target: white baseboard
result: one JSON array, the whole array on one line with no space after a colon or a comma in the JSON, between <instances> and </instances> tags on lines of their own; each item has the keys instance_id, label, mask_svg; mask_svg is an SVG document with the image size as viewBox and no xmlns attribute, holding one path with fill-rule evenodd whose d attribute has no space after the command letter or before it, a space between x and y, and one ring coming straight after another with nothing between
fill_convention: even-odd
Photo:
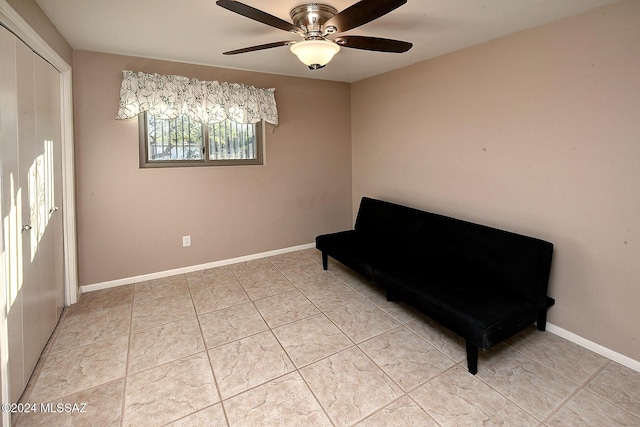
<instances>
[{"instance_id":1,"label":"white baseboard","mask_svg":"<svg viewBox=\"0 0 640 427\"><path fill-rule=\"evenodd\" d=\"M547 331L566 339L572 342L596 353L622 365L635 371L640 372L640 362L623 355L601 345L586 339L562 328L547 322L546 327Z\"/></svg>"},{"instance_id":2,"label":"white baseboard","mask_svg":"<svg viewBox=\"0 0 640 427\"><path fill-rule=\"evenodd\" d=\"M282 254L306 249L315 248L315 243L311 243L302 245L274 250L245 256L202 264L185 267L137 276L81 286L80 289L82 293L89 292L116 287L156 279L197 271L224 266Z\"/></svg>"}]
</instances>

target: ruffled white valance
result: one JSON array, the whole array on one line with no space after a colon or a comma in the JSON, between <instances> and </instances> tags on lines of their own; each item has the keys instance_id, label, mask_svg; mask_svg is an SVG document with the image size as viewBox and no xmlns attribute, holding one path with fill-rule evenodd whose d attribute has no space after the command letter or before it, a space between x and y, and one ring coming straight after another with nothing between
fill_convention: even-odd
<instances>
[{"instance_id":1,"label":"ruffled white valance","mask_svg":"<svg viewBox=\"0 0 640 427\"><path fill-rule=\"evenodd\" d=\"M261 120L278 125L278 116L274 92L274 88L262 89L235 83L229 83L213 81L202 81L181 76L153 74L124 70L120 94L120 106L116 119L132 119L145 110L159 118L172 119L184 114L201 123L217 123L230 119L239 123L256 123Z\"/></svg>"}]
</instances>

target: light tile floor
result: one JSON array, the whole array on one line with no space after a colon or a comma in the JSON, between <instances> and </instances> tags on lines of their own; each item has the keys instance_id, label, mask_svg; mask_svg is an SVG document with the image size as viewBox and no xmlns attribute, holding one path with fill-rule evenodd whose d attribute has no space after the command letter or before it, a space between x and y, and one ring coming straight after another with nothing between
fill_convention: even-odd
<instances>
[{"instance_id":1,"label":"light tile floor","mask_svg":"<svg viewBox=\"0 0 640 427\"><path fill-rule=\"evenodd\" d=\"M387 302L384 293L339 264L331 261L329 272L322 271L319 252L313 249L85 294L79 303L65 310L26 390L21 402L65 404L72 412L22 414L13 417L15 426L369 426L607 426L640 426L640 374L552 334L531 329L480 356L478 375L467 373L463 341L403 304Z\"/></svg>"}]
</instances>

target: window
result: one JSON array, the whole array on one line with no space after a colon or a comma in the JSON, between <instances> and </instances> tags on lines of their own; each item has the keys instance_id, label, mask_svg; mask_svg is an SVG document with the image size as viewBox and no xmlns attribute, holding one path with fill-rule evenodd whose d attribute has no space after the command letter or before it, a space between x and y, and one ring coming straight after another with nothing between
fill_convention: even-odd
<instances>
[{"instance_id":1,"label":"window","mask_svg":"<svg viewBox=\"0 0 640 427\"><path fill-rule=\"evenodd\" d=\"M196 166L235 165L258 165L263 164L263 122L252 124L238 123L228 119L222 122L204 125L191 119L184 114L174 119L160 119L145 111L139 115L140 143L140 167L173 167Z\"/></svg>"}]
</instances>

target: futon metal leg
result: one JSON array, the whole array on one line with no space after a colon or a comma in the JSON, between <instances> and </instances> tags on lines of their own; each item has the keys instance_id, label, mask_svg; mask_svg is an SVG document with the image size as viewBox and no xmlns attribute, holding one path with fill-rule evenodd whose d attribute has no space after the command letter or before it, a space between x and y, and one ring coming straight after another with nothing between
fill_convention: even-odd
<instances>
[{"instance_id":1,"label":"futon metal leg","mask_svg":"<svg viewBox=\"0 0 640 427\"><path fill-rule=\"evenodd\" d=\"M537 320L536 324L538 332L539 331L545 331L546 329L547 310L545 309L539 311Z\"/></svg>"},{"instance_id":2,"label":"futon metal leg","mask_svg":"<svg viewBox=\"0 0 640 427\"><path fill-rule=\"evenodd\" d=\"M328 255L324 252L322 252L322 260L323 268L324 270L328 270Z\"/></svg>"},{"instance_id":3,"label":"futon metal leg","mask_svg":"<svg viewBox=\"0 0 640 427\"><path fill-rule=\"evenodd\" d=\"M555 304L555 299L554 299L550 297L546 297L545 308L539 311L537 320L536 324L539 331L545 331L546 329L547 313L548 308L549 308Z\"/></svg>"},{"instance_id":4,"label":"futon metal leg","mask_svg":"<svg viewBox=\"0 0 640 427\"><path fill-rule=\"evenodd\" d=\"M466 348L467 358L468 370L471 374L475 375L477 374L478 358L478 354L479 350L477 346L474 345L468 341L466 341Z\"/></svg>"}]
</instances>

